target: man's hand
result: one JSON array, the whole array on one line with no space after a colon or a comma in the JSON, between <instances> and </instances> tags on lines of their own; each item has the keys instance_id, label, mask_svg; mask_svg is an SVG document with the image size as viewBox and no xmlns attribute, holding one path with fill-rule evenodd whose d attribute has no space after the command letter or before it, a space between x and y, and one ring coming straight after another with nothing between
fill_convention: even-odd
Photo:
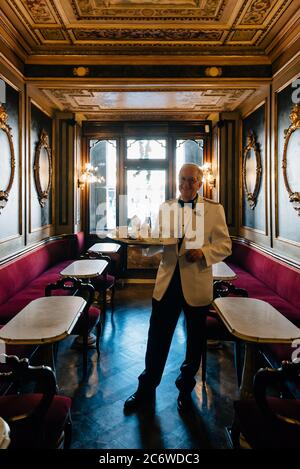
<instances>
[{"instance_id":1,"label":"man's hand","mask_svg":"<svg viewBox=\"0 0 300 469\"><path fill-rule=\"evenodd\" d=\"M204 256L202 250L200 249L191 249L186 251L186 257L187 261L192 263L197 261L201 259Z\"/></svg>"}]
</instances>

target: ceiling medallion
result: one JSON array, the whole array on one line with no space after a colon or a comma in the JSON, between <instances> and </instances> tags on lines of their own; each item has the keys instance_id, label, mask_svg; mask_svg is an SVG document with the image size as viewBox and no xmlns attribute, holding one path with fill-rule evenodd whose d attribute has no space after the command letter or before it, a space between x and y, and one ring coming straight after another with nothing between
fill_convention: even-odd
<instances>
[{"instance_id":1,"label":"ceiling medallion","mask_svg":"<svg viewBox=\"0 0 300 469\"><path fill-rule=\"evenodd\" d=\"M89 75L90 71L88 67L78 66L80 67L75 67L73 70L73 75L79 77L84 77Z\"/></svg>"},{"instance_id":2,"label":"ceiling medallion","mask_svg":"<svg viewBox=\"0 0 300 469\"><path fill-rule=\"evenodd\" d=\"M214 78L222 76L222 68L220 67L213 66L211 67L207 67L205 70L205 74L207 77L211 77Z\"/></svg>"}]
</instances>

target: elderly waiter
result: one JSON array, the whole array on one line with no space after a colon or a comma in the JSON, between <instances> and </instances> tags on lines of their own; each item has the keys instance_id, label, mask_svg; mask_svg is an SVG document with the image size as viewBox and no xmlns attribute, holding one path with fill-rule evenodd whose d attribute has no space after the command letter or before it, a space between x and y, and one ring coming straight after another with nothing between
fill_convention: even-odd
<instances>
[{"instance_id":1,"label":"elderly waiter","mask_svg":"<svg viewBox=\"0 0 300 469\"><path fill-rule=\"evenodd\" d=\"M137 390L125 401L124 411L128 413L137 410L141 407L153 406L155 399L155 391L161 380L174 332L181 310L184 311L187 333L185 358L181 366L179 375L176 380L176 385L179 390L177 402L179 411L185 411L191 409L193 405L191 393L196 383L195 376L199 368L205 336L206 312L213 298L212 264L222 261L231 253L231 242L228 232L223 208L220 204L201 197L198 192L202 184L202 170L195 164L184 164L181 169L179 175L179 183L180 199L169 200L165 204L177 208L177 212L185 215L189 213L187 209L190 208L191 217L187 222L188 216L181 216L182 223L180 227L177 244L164 246L162 258L158 271L152 299L152 308L145 361L145 370L141 373ZM203 217L201 247L192 242L192 238L187 236L187 226L193 222L193 217L197 219L197 214ZM155 248L149 247L147 255L153 255ZM203 210L197 212L197 207Z\"/></svg>"}]
</instances>

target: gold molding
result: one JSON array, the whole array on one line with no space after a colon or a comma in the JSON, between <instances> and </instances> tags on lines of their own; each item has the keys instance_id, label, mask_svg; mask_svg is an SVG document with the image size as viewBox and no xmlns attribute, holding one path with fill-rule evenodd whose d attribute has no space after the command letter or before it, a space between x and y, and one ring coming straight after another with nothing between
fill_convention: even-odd
<instances>
[{"instance_id":1,"label":"gold molding","mask_svg":"<svg viewBox=\"0 0 300 469\"><path fill-rule=\"evenodd\" d=\"M289 140L291 136L296 130L300 130L300 105L296 104L292 109L290 116L289 116L291 123L289 127L286 131L284 148L283 152L282 165L283 175L285 187L289 195L289 201L294 204L298 204L296 206L294 205L293 207L297 212L300 217L300 193L292 190L288 179L287 172L287 162L288 154L287 156Z\"/></svg>"},{"instance_id":2,"label":"gold molding","mask_svg":"<svg viewBox=\"0 0 300 469\"><path fill-rule=\"evenodd\" d=\"M0 103L0 130L3 130L7 137L9 143L10 151L10 176L8 184L6 188L2 190L0 188L0 213L5 207L8 201L9 195L13 184L15 172L15 156L13 143L13 139L10 126L7 123L8 115L3 105Z\"/></svg>"},{"instance_id":3,"label":"gold molding","mask_svg":"<svg viewBox=\"0 0 300 469\"><path fill-rule=\"evenodd\" d=\"M52 164L51 149L49 145L49 138L47 132L43 129L41 133L40 139L35 153L34 168L33 166L34 172L34 178L39 201L41 208L45 206L48 198L51 186L52 178ZM48 157L48 181L47 188L43 191L41 186L40 173L40 161L41 151L44 147Z\"/></svg>"},{"instance_id":4,"label":"gold molding","mask_svg":"<svg viewBox=\"0 0 300 469\"><path fill-rule=\"evenodd\" d=\"M254 131L250 129L248 133L247 145L244 150L243 155L242 173L243 183L244 189L246 194L247 200L251 209L254 210L257 203L258 194L261 182L262 165L261 164L261 156ZM255 186L253 192L249 192L247 184L246 164L246 160L251 150L254 150L256 162L256 173Z\"/></svg>"}]
</instances>

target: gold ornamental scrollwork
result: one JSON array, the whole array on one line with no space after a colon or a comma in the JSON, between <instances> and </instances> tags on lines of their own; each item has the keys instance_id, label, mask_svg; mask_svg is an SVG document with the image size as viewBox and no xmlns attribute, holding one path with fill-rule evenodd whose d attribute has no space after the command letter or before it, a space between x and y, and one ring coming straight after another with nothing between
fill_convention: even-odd
<instances>
[{"instance_id":1,"label":"gold ornamental scrollwork","mask_svg":"<svg viewBox=\"0 0 300 469\"><path fill-rule=\"evenodd\" d=\"M243 156L243 161L242 170L244 190L245 190L247 200L251 209L254 210L256 205L261 181L262 168L261 161L261 156L258 144L257 145L256 137L253 130L249 130L248 135L247 141L247 145L244 149ZM253 150L255 158L256 166L256 172L254 188L253 192L250 191L247 184L247 175L246 164L247 158L251 157L251 150Z\"/></svg>"},{"instance_id":2,"label":"gold ornamental scrollwork","mask_svg":"<svg viewBox=\"0 0 300 469\"><path fill-rule=\"evenodd\" d=\"M10 175L7 187L3 189L0 188L0 214L2 210L3 210L7 203L9 198L9 194L11 190L13 184L15 172L15 156L13 143L13 139L10 126L7 123L8 115L3 105L0 103L0 133L2 130L5 134L8 141L10 153ZM1 170L1 159L3 156L1 153L1 147L0 150L0 172Z\"/></svg>"},{"instance_id":3,"label":"gold ornamental scrollwork","mask_svg":"<svg viewBox=\"0 0 300 469\"><path fill-rule=\"evenodd\" d=\"M51 186L52 178L52 164L51 149L49 143L49 138L47 132L43 129L41 133L37 148L36 148L34 164L34 178L39 201L41 208L45 206L48 199ZM40 163L43 149L45 151L47 156L48 162L48 179L47 184L45 189L43 191L41 180L41 172Z\"/></svg>"},{"instance_id":4,"label":"gold ornamental scrollwork","mask_svg":"<svg viewBox=\"0 0 300 469\"><path fill-rule=\"evenodd\" d=\"M287 170L288 156L288 147L292 134L296 131L300 129L300 105L295 105L293 108L289 117L291 122L291 124L287 130L285 137L285 141L283 153L282 166L285 187L289 195L289 201L294 204L294 208L298 213L300 217L300 192L293 191L290 185L288 178Z\"/></svg>"}]
</instances>

